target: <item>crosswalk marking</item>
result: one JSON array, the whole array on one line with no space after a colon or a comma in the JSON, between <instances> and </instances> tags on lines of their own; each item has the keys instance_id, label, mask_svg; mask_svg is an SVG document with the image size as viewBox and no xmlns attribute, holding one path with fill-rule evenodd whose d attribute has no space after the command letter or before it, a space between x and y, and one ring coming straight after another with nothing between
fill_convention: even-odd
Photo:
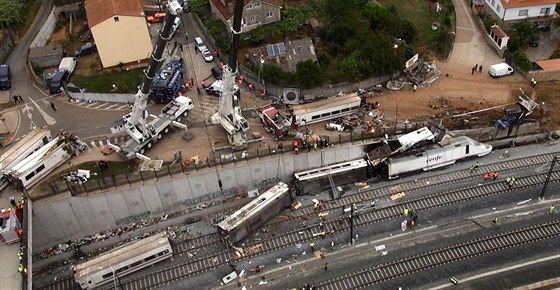
<instances>
[{"instance_id":1,"label":"crosswalk marking","mask_svg":"<svg viewBox=\"0 0 560 290\"><path fill-rule=\"evenodd\" d=\"M118 105L118 103L114 103L114 104L107 107L105 109L109 110L110 109Z\"/></svg>"}]
</instances>

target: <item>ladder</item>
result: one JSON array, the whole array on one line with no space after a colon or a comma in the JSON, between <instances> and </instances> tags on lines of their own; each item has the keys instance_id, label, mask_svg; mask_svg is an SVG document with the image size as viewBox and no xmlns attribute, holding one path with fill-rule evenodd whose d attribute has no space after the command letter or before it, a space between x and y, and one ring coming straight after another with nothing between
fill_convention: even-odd
<instances>
[{"instance_id":1,"label":"ladder","mask_svg":"<svg viewBox=\"0 0 560 290\"><path fill-rule=\"evenodd\" d=\"M334 198L338 196L338 190L335 184L331 174L331 170L330 169L327 171L327 175L332 192L331 195L331 199L336 199ZM323 165L323 167L327 167L329 166L325 156L324 151L321 150L321 157Z\"/></svg>"}]
</instances>

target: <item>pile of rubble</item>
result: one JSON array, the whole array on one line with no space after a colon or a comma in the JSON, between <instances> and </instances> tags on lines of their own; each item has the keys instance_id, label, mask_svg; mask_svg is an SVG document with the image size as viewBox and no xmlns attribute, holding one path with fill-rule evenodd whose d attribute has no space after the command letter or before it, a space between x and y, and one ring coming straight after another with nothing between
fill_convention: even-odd
<instances>
[{"instance_id":1,"label":"pile of rubble","mask_svg":"<svg viewBox=\"0 0 560 290\"><path fill-rule=\"evenodd\" d=\"M439 78L441 73L439 69L435 63L421 62L417 61L409 68L405 70L407 77L414 83L420 86L426 86L432 83Z\"/></svg>"}]
</instances>

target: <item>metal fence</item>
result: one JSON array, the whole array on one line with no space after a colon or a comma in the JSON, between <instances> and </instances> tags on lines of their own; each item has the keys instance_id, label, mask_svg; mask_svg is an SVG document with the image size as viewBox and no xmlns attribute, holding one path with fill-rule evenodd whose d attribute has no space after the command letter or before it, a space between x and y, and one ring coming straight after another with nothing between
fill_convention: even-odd
<instances>
[{"instance_id":1,"label":"metal fence","mask_svg":"<svg viewBox=\"0 0 560 290\"><path fill-rule=\"evenodd\" d=\"M191 162L186 166L180 163L174 165L168 164L164 164L160 170L144 171L101 177L93 177L85 183L79 184L73 184L62 180L40 185L34 193L35 200L67 192L74 196L93 192L106 191L118 188L122 186L130 186L142 184L148 181L158 180L164 178L174 178L196 173L205 168L223 167L229 164L236 164L242 162L247 162L261 158L278 156L282 154L296 154L291 140L287 140L286 143L276 147L270 146L225 154L219 154L219 152L213 152L213 156L208 157L198 164ZM334 146L340 146L353 144L357 142L362 143L368 143L386 135L393 135L407 133L429 125L428 121L420 123L405 123L390 127L384 127L375 132L349 133L343 133L327 136L323 136L318 140L312 140L306 144L310 144L304 148L300 144L298 150L298 154L325 149Z\"/></svg>"}]
</instances>

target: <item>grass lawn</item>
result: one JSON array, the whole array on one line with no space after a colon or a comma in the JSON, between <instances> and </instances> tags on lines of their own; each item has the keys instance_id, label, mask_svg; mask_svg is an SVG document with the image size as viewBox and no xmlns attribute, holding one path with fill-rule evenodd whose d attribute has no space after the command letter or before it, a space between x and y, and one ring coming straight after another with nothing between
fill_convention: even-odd
<instances>
[{"instance_id":1,"label":"grass lawn","mask_svg":"<svg viewBox=\"0 0 560 290\"><path fill-rule=\"evenodd\" d=\"M134 69L125 70L121 72L119 69L112 71L107 71L86 76L74 75L72 78L72 83L81 88L86 88L86 92L97 93L107 93L111 91L113 83L118 87L116 93L136 93L143 77L143 68L136 68Z\"/></svg>"},{"instance_id":2,"label":"grass lawn","mask_svg":"<svg viewBox=\"0 0 560 290\"><path fill-rule=\"evenodd\" d=\"M435 4L432 3L432 9L429 8L429 1L413 0L409 1L395 0L379 0L380 3L386 5L387 7L394 6L401 17L411 21L415 24L419 34L418 47L429 46L435 34L433 30L432 32L431 26L433 22L438 21L438 15L435 11ZM440 20L441 23L444 20Z\"/></svg>"},{"instance_id":3,"label":"grass lawn","mask_svg":"<svg viewBox=\"0 0 560 290\"><path fill-rule=\"evenodd\" d=\"M118 175L126 173L130 173L132 168L136 166L133 161L128 162L124 161L123 162L107 161L109 170L102 173L96 161L94 162L88 162L75 165L76 164L72 164L72 170L75 171L78 169L86 170L90 170L93 179L97 178L106 177L114 175ZM93 176L94 173L97 173L97 176Z\"/></svg>"}]
</instances>

